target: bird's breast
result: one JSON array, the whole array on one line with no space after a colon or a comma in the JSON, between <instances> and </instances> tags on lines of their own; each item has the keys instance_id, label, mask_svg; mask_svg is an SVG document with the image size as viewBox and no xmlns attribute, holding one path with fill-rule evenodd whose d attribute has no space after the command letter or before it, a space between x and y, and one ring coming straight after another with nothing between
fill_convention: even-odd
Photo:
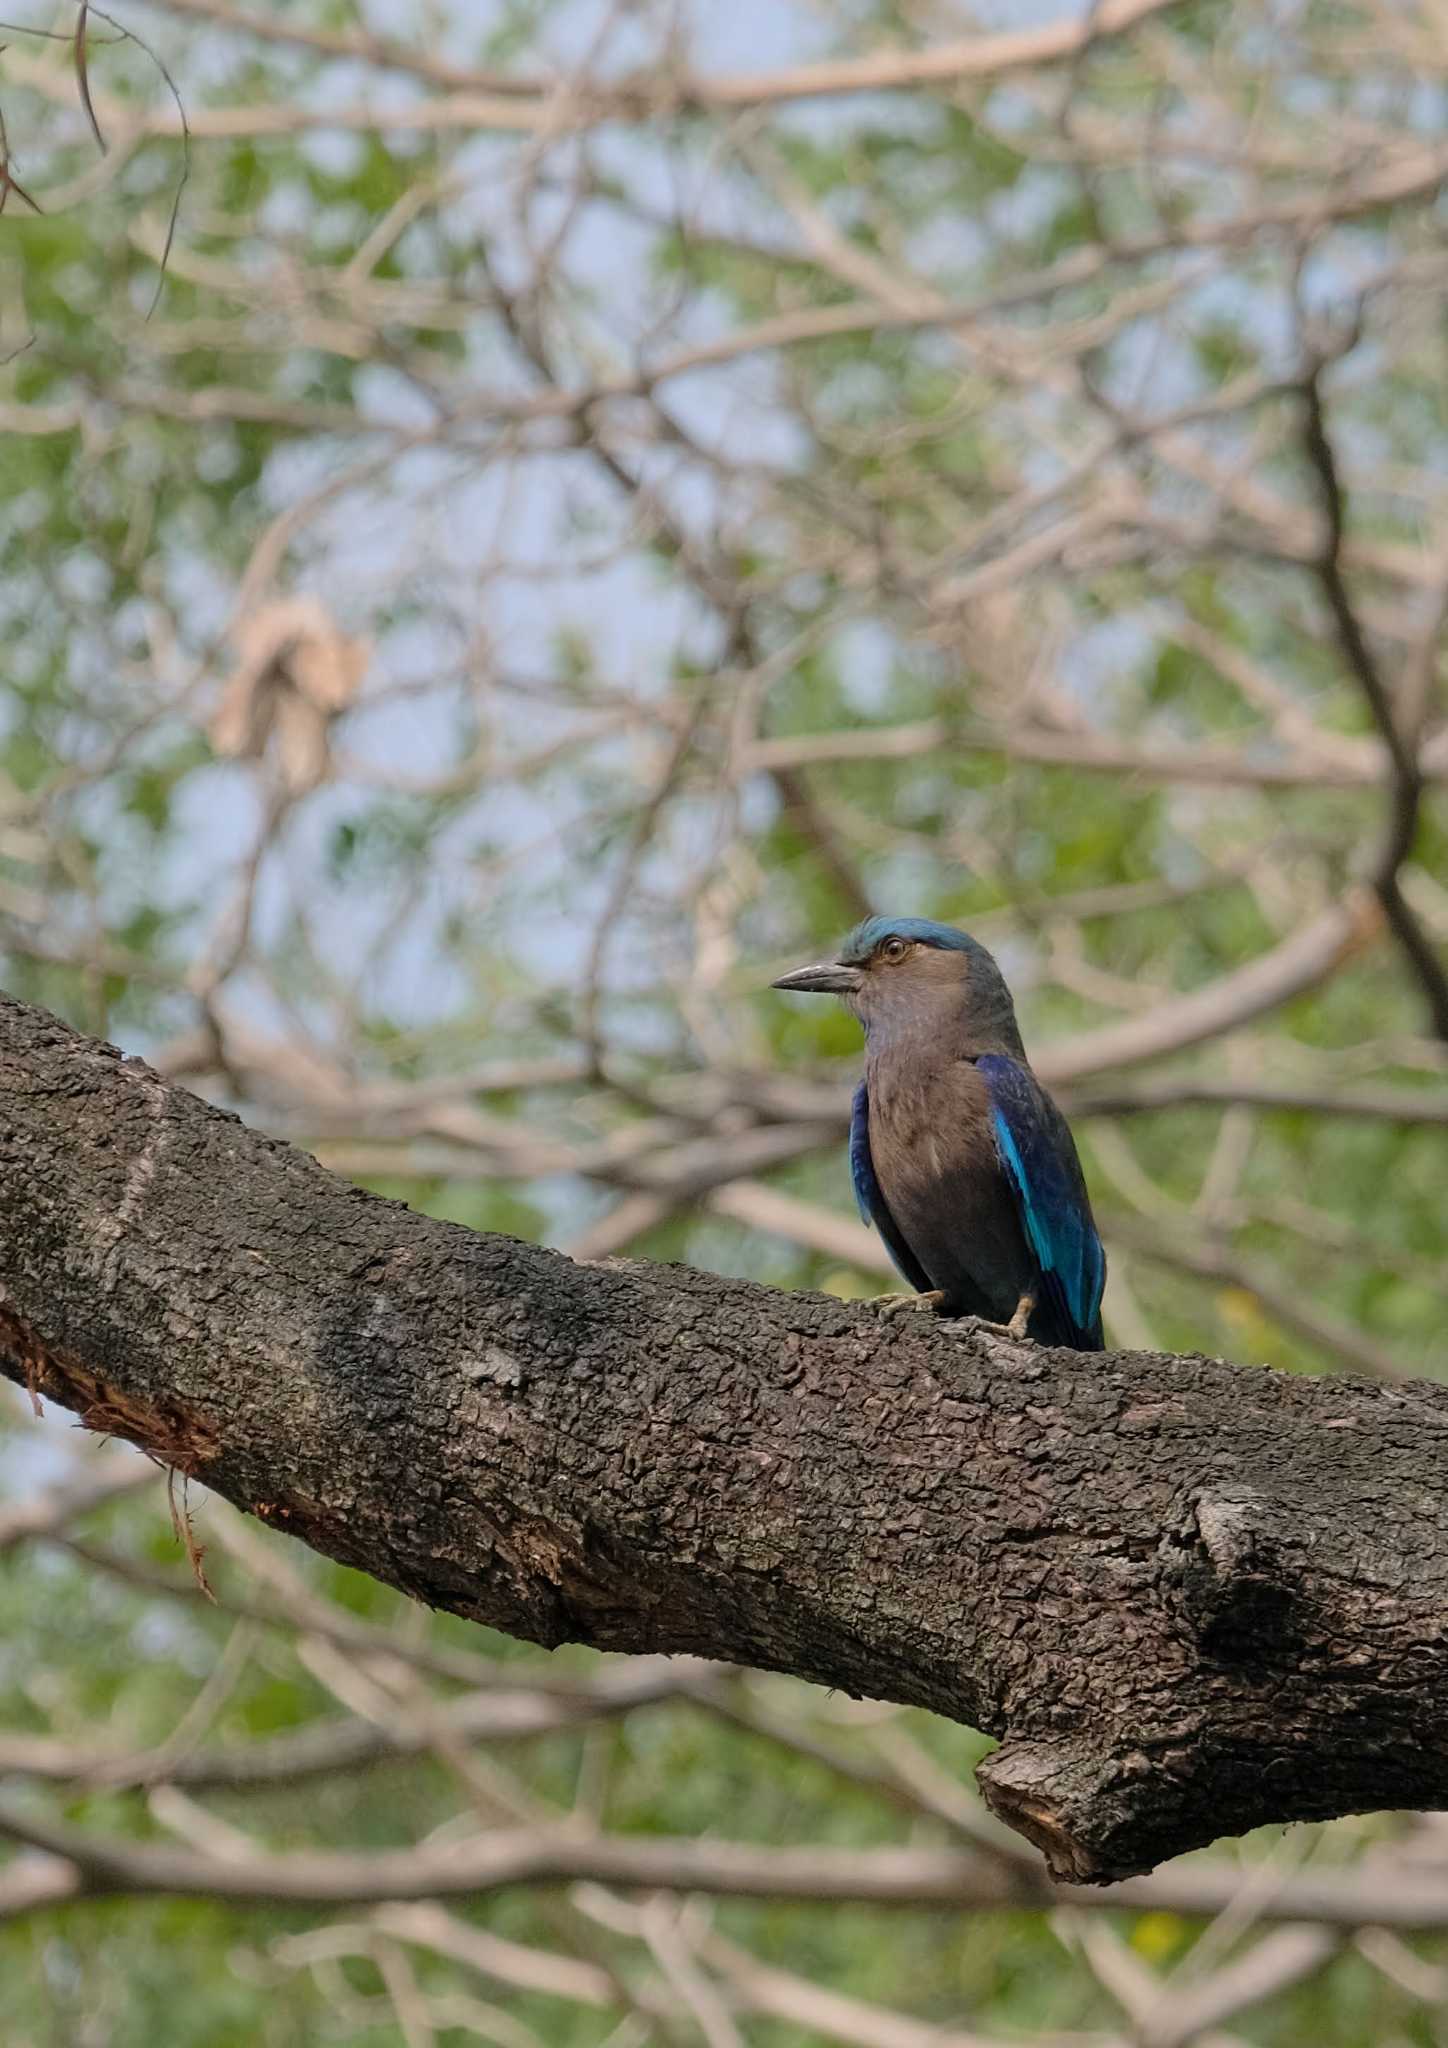
<instances>
[{"instance_id":1,"label":"bird's breast","mask_svg":"<svg viewBox=\"0 0 1448 2048\"><path fill-rule=\"evenodd\" d=\"M1030 1261L997 1151L989 1097L983 1080L970 1059L931 1060L889 1055L872 1058L867 1073L870 1151L882 1195L900 1231L936 1286L973 1311L1005 1316L1012 1311Z\"/></svg>"},{"instance_id":2,"label":"bird's breast","mask_svg":"<svg viewBox=\"0 0 1448 2048\"><path fill-rule=\"evenodd\" d=\"M971 1062L958 1060L941 1063L899 1055L872 1060L867 1079L870 1114L870 1137L876 1172L892 1209L914 1208L916 1200L963 1174L975 1176L995 1168L995 1149L985 1086Z\"/></svg>"}]
</instances>

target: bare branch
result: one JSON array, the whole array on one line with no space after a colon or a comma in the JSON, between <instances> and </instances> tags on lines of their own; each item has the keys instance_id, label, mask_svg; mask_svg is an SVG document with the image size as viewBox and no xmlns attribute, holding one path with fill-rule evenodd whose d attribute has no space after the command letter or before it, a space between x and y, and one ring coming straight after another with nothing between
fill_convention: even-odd
<instances>
[{"instance_id":1,"label":"bare branch","mask_svg":"<svg viewBox=\"0 0 1448 2048\"><path fill-rule=\"evenodd\" d=\"M1346 515L1345 497L1323 403L1321 362L1312 364L1303 382L1305 448L1318 481L1326 527L1316 571L1332 616L1345 663L1358 684L1393 767L1393 792L1388 824L1372 869L1372 881L1387 921L1421 987L1438 1037L1448 1043L1448 969L1401 890L1400 871L1417 838L1424 785L1417 728L1408 733L1401 728L1391 692L1372 652L1345 581L1342 564Z\"/></svg>"}]
</instances>

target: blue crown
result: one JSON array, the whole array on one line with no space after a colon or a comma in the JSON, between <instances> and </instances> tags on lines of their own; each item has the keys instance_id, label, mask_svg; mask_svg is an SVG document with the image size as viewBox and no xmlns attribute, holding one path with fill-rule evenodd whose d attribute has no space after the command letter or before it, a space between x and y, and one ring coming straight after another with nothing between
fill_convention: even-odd
<instances>
[{"instance_id":1,"label":"blue crown","mask_svg":"<svg viewBox=\"0 0 1448 2048\"><path fill-rule=\"evenodd\" d=\"M838 957L844 963L855 964L866 960L885 939L895 936L917 943L974 954L984 953L985 949L970 935L952 926L922 918L876 916L864 920L852 930L842 944Z\"/></svg>"}]
</instances>

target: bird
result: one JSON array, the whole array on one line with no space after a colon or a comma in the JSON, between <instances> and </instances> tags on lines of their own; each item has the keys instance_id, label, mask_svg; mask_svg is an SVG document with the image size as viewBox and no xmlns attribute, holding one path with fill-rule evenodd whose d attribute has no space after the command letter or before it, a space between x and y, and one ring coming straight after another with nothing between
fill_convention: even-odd
<instances>
[{"instance_id":1,"label":"bird","mask_svg":"<svg viewBox=\"0 0 1448 2048\"><path fill-rule=\"evenodd\" d=\"M872 916L851 930L834 959L796 969L771 983L782 992L837 994L865 1027L866 1067L853 1099L849 1147L850 1172L862 1219L877 1229L895 1265L917 1295L893 1298L896 1306L920 1305L949 1318L972 1317L1017 1338L1088 1352L1104 1348L1100 1310L1107 1266L1075 1145L1065 1117L1029 1067L1006 980L990 952L969 934L948 924L912 917Z\"/></svg>"}]
</instances>

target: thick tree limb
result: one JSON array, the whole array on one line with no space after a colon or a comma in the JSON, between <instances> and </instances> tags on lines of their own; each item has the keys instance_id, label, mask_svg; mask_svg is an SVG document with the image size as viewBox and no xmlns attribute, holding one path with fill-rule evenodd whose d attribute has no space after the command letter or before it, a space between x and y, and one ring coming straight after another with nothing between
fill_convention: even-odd
<instances>
[{"instance_id":1,"label":"thick tree limb","mask_svg":"<svg viewBox=\"0 0 1448 2048\"><path fill-rule=\"evenodd\" d=\"M41 1012L0 1000L0 1322L3 1370L315 1546L432 1603L539 1641L698 1654L792 1672L846 1690L928 1706L1002 1738L980 1773L988 1800L1067 1877L1101 1882L1256 1822L1448 1801L1448 1737L1439 1706L1448 1665L1448 1390L1309 1381L1185 1356L1051 1352L680 1269L578 1266L552 1252L434 1222L360 1191Z\"/></svg>"}]
</instances>

